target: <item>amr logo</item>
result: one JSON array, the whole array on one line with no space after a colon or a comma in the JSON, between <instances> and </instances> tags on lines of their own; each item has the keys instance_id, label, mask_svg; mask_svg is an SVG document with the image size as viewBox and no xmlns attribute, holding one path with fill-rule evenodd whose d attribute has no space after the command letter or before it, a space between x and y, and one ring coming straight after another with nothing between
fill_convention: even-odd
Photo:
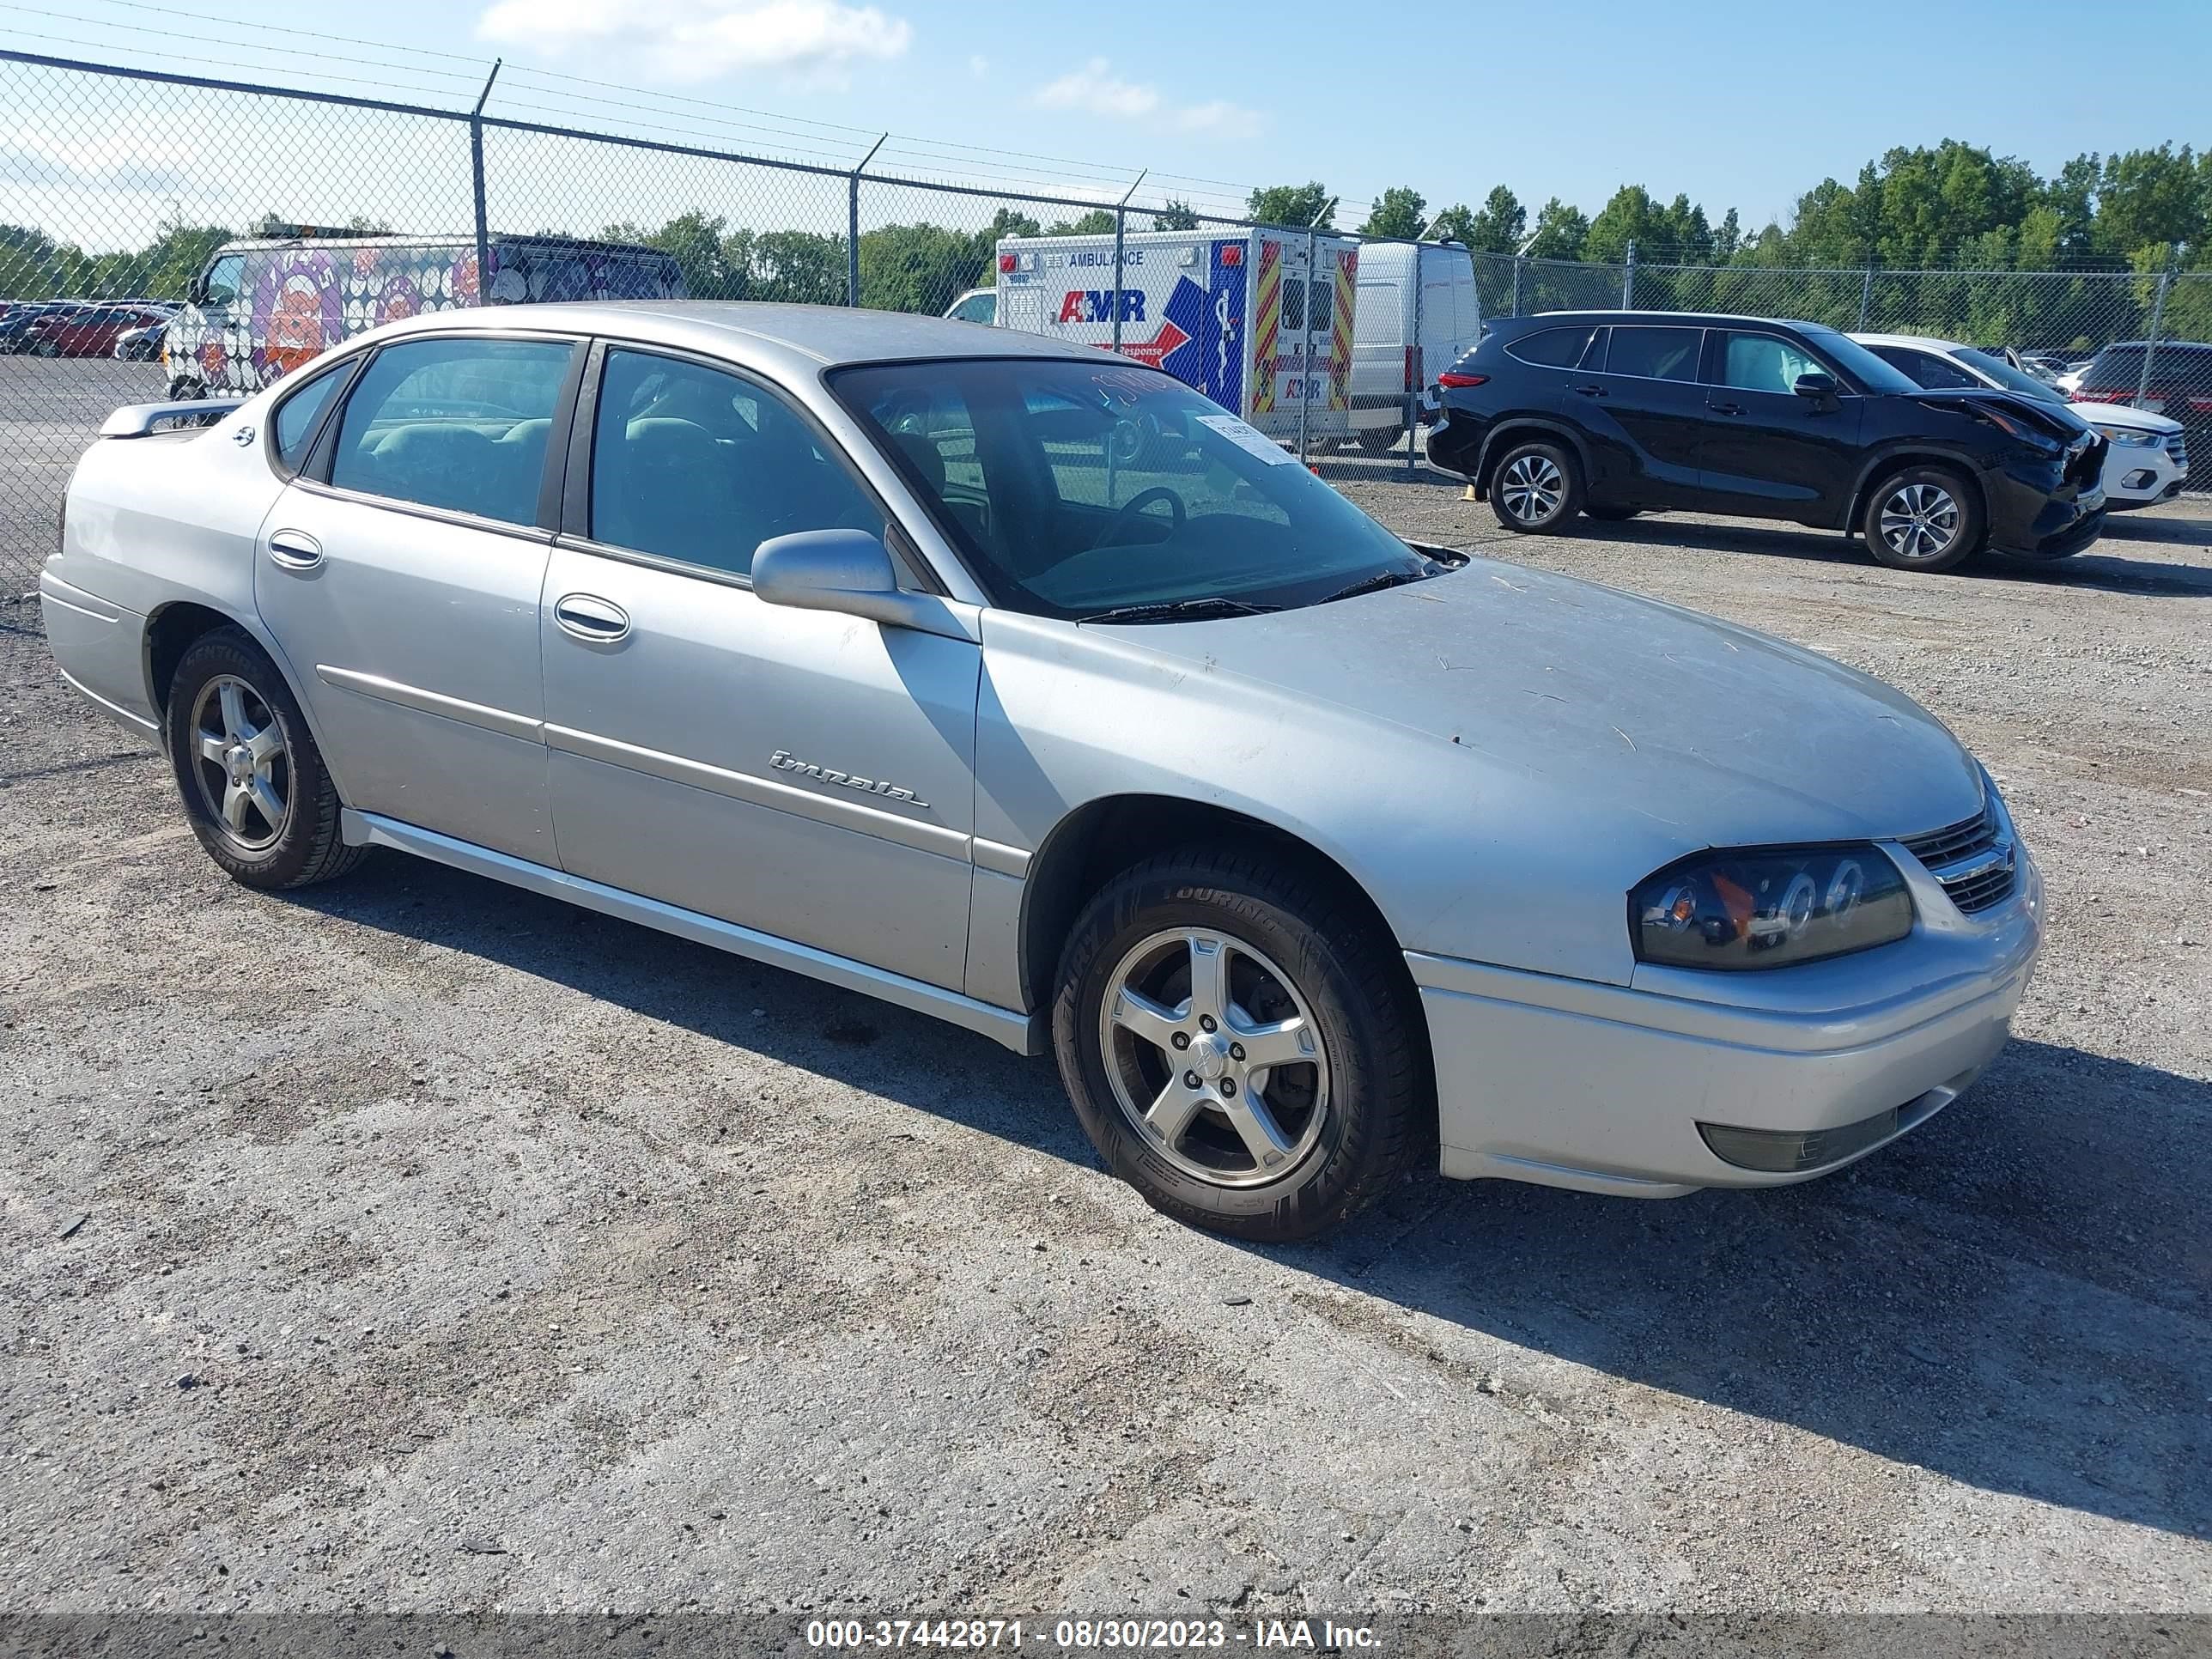
<instances>
[{"instance_id":1,"label":"amr logo","mask_svg":"<svg viewBox=\"0 0 2212 1659\"><path fill-rule=\"evenodd\" d=\"M930 804L918 798L912 790L796 759L788 752L779 749L771 755L770 764L775 769L799 774L819 783L834 785L896 800L920 808L927 808Z\"/></svg>"}]
</instances>

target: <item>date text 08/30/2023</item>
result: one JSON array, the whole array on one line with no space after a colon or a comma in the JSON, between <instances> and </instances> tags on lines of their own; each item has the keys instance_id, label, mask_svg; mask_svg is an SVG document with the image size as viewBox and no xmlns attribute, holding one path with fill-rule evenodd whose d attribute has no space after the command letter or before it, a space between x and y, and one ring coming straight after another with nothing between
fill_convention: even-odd
<instances>
[{"instance_id":1,"label":"date text 08/30/2023","mask_svg":"<svg viewBox=\"0 0 2212 1659\"><path fill-rule=\"evenodd\" d=\"M1012 1619L898 1619L811 1620L805 1628L805 1642L816 1650L852 1650L910 1648L959 1650L1018 1650L1025 1645L1067 1650L1171 1650L1233 1648L1324 1650L1373 1650L1379 1643L1369 1626L1325 1619L1269 1620L1235 1622L1208 1619L1062 1619L1051 1622Z\"/></svg>"}]
</instances>

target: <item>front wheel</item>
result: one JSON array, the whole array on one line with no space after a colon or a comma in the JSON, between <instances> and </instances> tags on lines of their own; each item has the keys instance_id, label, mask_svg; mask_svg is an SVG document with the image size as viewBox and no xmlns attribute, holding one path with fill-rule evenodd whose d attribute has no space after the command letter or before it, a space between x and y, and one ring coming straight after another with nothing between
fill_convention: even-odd
<instances>
[{"instance_id":1,"label":"front wheel","mask_svg":"<svg viewBox=\"0 0 2212 1659\"><path fill-rule=\"evenodd\" d=\"M307 723L283 678L250 635L233 625L206 633L185 649L172 677L165 735L187 820L210 857L243 885L272 890L307 885L343 874L359 862L366 849L345 846L340 833L341 803Z\"/></svg>"},{"instance_id":2,"label":"front wheel","mask_svg":"<svg viewBox=\"0 0 2212 1659\"><path fill-rule=\"evenodd\" d=\"M1120 875L1092 898L1077 921L1060 964L1054 1011L1054 1045L1063 1079L1088 1136L1110 1168L1164 1212L1193 1224L1257 1242L1307 1238L1340 1224L1383 1192L1407 1163L1428 1097L1424 1051L1401 959L1329 882L1262 858L1202 846L1158 857Z\"/></svg>"},{"instance_id":3,"label":"front wheel","mask_svg":"<svg viewBox=\"0 0 2212 1659\"><path fill-rule=\"evenodd\" d=\"M1555 442L1533 441L1515 444L1498 461L1492 474L1489 492L1495 516L1504 528L1524 533L1546 533L1572 516L1579 508L1583 490L1578 464L1573 455Z\"/></svg>"},{"instance_id":4,"label":"front wheel","mask_svg":"<svg viewBox=\"0 0 2212 1659\"><path fill-rule=\"evenodd\" d=\"M1957 473L1939 465L1908 467L1880 483L1870 494L1863 514L1862 528L1868 548L1878 561L1893 568L1936 573L1956 568L1978 551L1982 538L1982 510L1972 491Z\"/></svg>"},{"instance_id":5,"label":"front wheel","mask_svg":"<svg viewBox=\"0 0 2212 1659\"><path fill-rule=\"evenodd\" d=\"M207 398L207 391L204 382L190 377L180 376L172 380L167 390L169 401L199 401Z\"/></svg>"}]
</instances>

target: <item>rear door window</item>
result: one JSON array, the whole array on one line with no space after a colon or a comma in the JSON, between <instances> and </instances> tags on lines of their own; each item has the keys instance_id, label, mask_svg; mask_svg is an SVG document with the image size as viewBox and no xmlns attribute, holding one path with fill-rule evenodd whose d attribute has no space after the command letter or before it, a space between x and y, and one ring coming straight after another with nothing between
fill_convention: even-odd
<instances>
[{"instance_id":1,"label":"rear door window","mask_svg":"<svg viewBox=\"0 0 2212 1659\"><path fill-rule=\"evenodd\" d=\"M535 520L552 419L577 346L569 342L437 337L392 345L379 351L346 402L331 471L331 485L403 502L460 512L508 524L526 525Z\"/></svg>"},{"instance_id":2,"label":"rear door window","mask_svg":"<svg viewBox=\"0 0 2212 1659\"><path fill-rule=\"evenodd\" d=\"M304 464L321 416L349 374L351 364L343 364L316 375L285 398L278 407L274 423L276 446L279 461L287 471L296 471Z\"/></svg>"},{"instance_id":3,"label":"rear door window","mask_svg":"<svg viewBox=\"0 0 2212 1659\"><path fill-rule=\"evenodd\" d=\"M1696 328L1614 325L1605 368L1609 374L1674 381L1696 381L1703 331Z\"/></svg>"}]
</instances>

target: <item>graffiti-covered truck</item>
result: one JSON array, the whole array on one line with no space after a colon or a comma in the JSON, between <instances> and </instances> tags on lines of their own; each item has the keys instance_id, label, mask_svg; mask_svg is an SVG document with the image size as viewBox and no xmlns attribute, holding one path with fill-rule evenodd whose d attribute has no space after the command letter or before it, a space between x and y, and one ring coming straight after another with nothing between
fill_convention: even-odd
<instances>
[{"instance_id":1,"label":"graffiti-covered truck","mask_svg":"<svg viewBox=\"0 0 2212 1659\"><path fill-rule=\"evenodd\" d=\"M997 243L995 323L1000 326L1112 349L1117 313L1121 354L1173 374L1277 441L1342 439L1352 434L1351 380L1359 246L1354 240L1330 234L1257 228L1228 234L1152 230L1125 235L1118 283L1113 234L1008 237Z\"/></svg>"},{"instance_id":2,"label":"graffiti-covered truck","mask_svg":"<svg viewBox=\"0 0 2212 1659\"><path fill-rule=\"evenodd\" d=\"M474 238L444 238L302 230L295 234L228 242L212 254L166 331L163 356L172 399L253 393L346 338L383 323L421 313L501 304L618 299L682 299L687 293L672 256L648 246L544 236L495 235L489 240L483 272Z\"/></svg>"}]
</instances>

